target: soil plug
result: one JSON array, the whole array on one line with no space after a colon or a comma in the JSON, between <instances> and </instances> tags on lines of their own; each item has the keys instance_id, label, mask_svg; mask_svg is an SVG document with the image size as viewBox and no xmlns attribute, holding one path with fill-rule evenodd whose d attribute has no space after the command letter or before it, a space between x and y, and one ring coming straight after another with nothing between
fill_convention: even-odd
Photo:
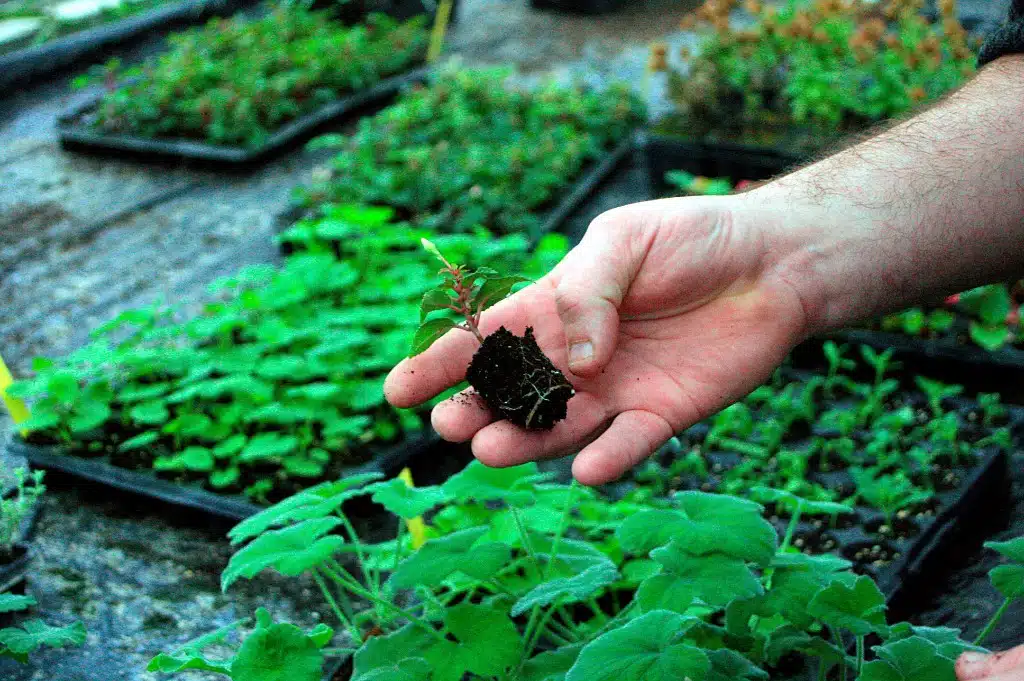
<instances>
[{"instance_id":1,"label":"soil plug","mask_svg":"<svg viewBox=\"0 0 1024 681\"><path fill-rule=\"evenodd\" d=\"M422 239L423 247L444 263L440 273L446 281L424 295L421 305L421 325L414 339L412 355L421 353L453 327L474 334L481 346L475 354L467 370L466 379L492 410L511 422L528 429L549 430L558 422L566 418L568 401L576 392L564 375L539 348L531 327L520 337L502 327L485 338L479 330L480 316L488 308L507 297L517 284L530 281L522 277L503 275L489 268L470 269L450 263L429 240ZM428 317L437 310L451 313L465 320L460 323L452 319L451 315Z\"/></svg>"}]
</instances>

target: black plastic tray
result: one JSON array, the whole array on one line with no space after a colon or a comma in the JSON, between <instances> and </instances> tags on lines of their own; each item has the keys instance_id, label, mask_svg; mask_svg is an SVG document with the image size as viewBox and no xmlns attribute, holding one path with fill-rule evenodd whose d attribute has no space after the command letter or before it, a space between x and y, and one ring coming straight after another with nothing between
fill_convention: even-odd
<instances>
[{"instance_id":1,"label":"black plastic tray","mask_svg":"<svg viewBox=\"0 0 1024 681\"><path fill-rule=\"evenodd\" d=\"M139 136L103 133L78 122L96 107L102 95L97 96L63 113L57 120L58 135L63 148L103 154L129 155L193 161L224 166L248 167L267 160L276 154L298 146L322 126L372 105L389 101L406 86L425 81L428 67L419 67L405 73L388 78L365 90L343 97L286 124L271 135L264 144L257 147L221 146L196 140L147 138Z\"/></svg>"},{"instance_id":2,"label":"black plastic tray","mask_svg":"<svg viewBox=\"0 0 1024 681\"><path fill-rule=\"evenodd\" d=\"M700 142L646 132L639 136L638 146L643 156L651 191L658 197L670 192L671 186L664 180L667 171L680 170L711 178L725 177L735 182L743 180L757 181L769 179L783 173L807 159L803 156L780 149L725 143Z\"/></svg>"},{"instance_id":3,"label":"black plastic tray","mask_svg":"<svg viewBox=\"0 0 1024 681\"><path fill-rule=\"evenodd\" d=\"M6 87L16 83L22 84L96 54L113 45L129 41L153 30L200 22L209 17L232 12L245 4L245 0L186 0L153 8L129 17L78 31L46 42L39 45L31 46L0 55L0 87Z\"/></svg>"},{"instance_id":4,"label":"black plastic tray","mask_svg":"<svg viewBox=\"0 0 1024 681\"><path fill-rule=\"evenodd\" d=\"M13 435L8 444L9 453L23 457L34 467L65 475L94 487L109 488L200 512L205 515L234 522L251 516L266 508L238 495L222 495L202 488L197 485L185 485L162 479L147 471L135 471L113 465L101 458L91 459L62 453L59 447L33 445ZM429 430L392 446L382 449L367 463L346 469L342 475L351 475L368 472L379 472L389 478L437 448L441 438Z\"/></svg>"},{"instance_id":5,"label":"black plastic tray","mask_svg":"<svg viewBox=\"0 0 1024 681\"><path fill-rule=\"evenodd\" d=\"M531 0L531 6L536 9L548 11L550 10L590 15L601 15L616 10L623 4L622 0Z\"/></svg>"},{"instance_id":6,"label":"black plastic tray","mask_svg":"<svg viewBox=\"0 0 1024 681\"><path fill-rule=\"evenodd\" d=\"M571 185L563 196L547 211L543 220L537 231L536 237L562 230L565 224L572 216L600 187L613 173L618 166L633 153L635 135L631 133L627 135L598 160L588 165L576 181ZM314 210L293 202L275 218L278 233L283 231L301 219L311 214ZM292 251L291 245L283 242L280 246L283 255L289 255Z\"/></svg>"},{"instance_id":7,"label":"black plastic tray","mask_svg":"<svg viewBox=\"0 0 1024 681\"><path fill-rule=\"evenodd\" d=\"M904 371L915 371L944 382L962 384L971 392L1000 392L1007 402L1024 403L1024 351L1009 346L996 351L990 351L969 343L961 344L954 338L928 339L910 336L904 334L863 329L848 329L829 334L826 338L851 345L866 345L878 350L893 349L895 358L902 363ZM806 342L795 351L794 360L799 363L812 363L816 355L820 359L820 338Z\"/></svg>"}]
</instances>

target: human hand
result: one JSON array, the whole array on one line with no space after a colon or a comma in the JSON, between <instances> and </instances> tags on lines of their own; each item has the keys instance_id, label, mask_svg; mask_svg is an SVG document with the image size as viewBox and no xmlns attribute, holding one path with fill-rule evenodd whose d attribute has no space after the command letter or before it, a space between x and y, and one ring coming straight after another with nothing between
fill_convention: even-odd
<instances>
[{"instance_id":1,"label":"human hand","mask_svg":"<svg viewBox=\"0 0 1024 681\"><path fill-rule=\"evenodd\" d=\"M971 652L964 653L957 661L956 668L957 677L959 681L1024 681L1024 645L1002 653L996 653L989 655Z\"/></svg>"},{"instance_id":2,"label":"human hand","mask_svg":"<svg viewBox=\"0 0 1024 681\"><path fill-rule=\"evenodd\" d=\"M808 299L788 277L788 248L757 221L757 214L743 196L673 199L629 205L596 218L582 241L550 274L484 313L480 329L486 335L503 325L518 335L531 325L540 347L574 384L577 394L568 404L568 418L549 431L526 431L507 422L494 422L494 415L470 392L435 406L432 425L447 441L472 441L473 454L487 465L504 467L581 450L573 463L573 475L584 484L609 483L643 460L676 433L738 399L763 382L809 330ZM455 329L423 353L400 363L390 374L384 388L388 400L397 407L412 407L464 380L466 369L479 344L472 335Z\"/></svg>"}]
</instances>

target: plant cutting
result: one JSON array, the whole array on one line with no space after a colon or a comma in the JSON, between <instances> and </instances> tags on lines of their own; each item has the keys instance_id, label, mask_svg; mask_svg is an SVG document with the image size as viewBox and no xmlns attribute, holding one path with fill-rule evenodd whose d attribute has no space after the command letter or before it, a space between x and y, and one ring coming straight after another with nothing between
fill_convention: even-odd
<instances>
[{"instance_id":1,"label":"plant cutting","mask_svg":"<svg viewBox=\"0 0 1024 681\"><path fill-rule=\"evenodd\" d=\"M504 69L465 69L456 63L436 68L427 86L410 89L389 107L374 116L362 119L355 133L327 135L313 141L310 146L339 150L329 166L315 172L311 184L296 191L301 205L314 213L326 204L355 202L389 206L413 225L437 231L471 232L481 226L499 234L524 233L536 236L542 226L542 213L585 168L626 138L642 120L643 106L629 89L618 84L600 92L550 83L529 88L516 84L513 73Z\"/></svg>"},{"instance_id":2,"label":"plant cutting","mask_svg":"<svg viewBox=\"0 0 1024 681\"><path fill-rule=\"evenodd\" d=\"M364 24L347 27L333 20L327 12L315 12L296 5L284 5L259 18L213 19L207 26L171 36L171 50L139 67L123 69L118 62L112 62L96 77L106 83L107 91L94 109L81 114L78 123L105 133L134 135L147 138L178 138L203 140L218 145L258 147L283 125L334 101L344 94L368 88L387 76L396 74L423 60L429 36L422 16L400 23L383 14L371 14Z\"/></svg>"},{"instance_id":3,"label":"plant cutting","mask_svg":"<svg viewBox=\"0 0 1024 681\"><path fill-rule=\"evenodd\" d=\"M230 536L239 548L221 577L224 588L271 568L287 576L312 575L341 631L335 648L321 640L298 643L302 632L293 627L268 636L266 627L244 638L227 657L214 657L209 636L152 660L149 670L209 669L238 681L261 679L238 668L238 659L260 659L262 674L287 674L291 681L319 681L324 649L353 659L351 679L513 680L694 680L801 678L810 667L819 677L869 681L918 678L913 670L926 670L928 680L954 681L954 660L965 650L981 650L959 639L957 630L888 623L884 598L871 579L851 573L848 562L831 556L810 557L779 549L775 532L756 503L726 496L687 491L665 500L661 508L626 505L588 490L546 481L533 465L493 471L476 462L441 486L412 489L401 481L343 481L308 490L235 527ZM343 501L366 494L392 512L400 529L404 518L427 516L427 542L416 546L401 532L395 541L370 544L345 529ZM591 539L595 525L603 525L612 542Z\"/></svg>"},{"instance_id":4,"label":"plant cutting","mask_svg":"<svg viewBox=\"0 0 1024 681\"><path fill-rule=\"evenodd\" d=\"M683 29L699 28L702 39L694 56L684 49L685 69L669 70L669 91L676 108L675 115L661 123L665 131L758 144L772 144L813 149L835 137L902 114L916 106L934 100L966 80L975 71L974 39L969 37L956 17L955 3L943 2L939 19L932 23L921 14L923 2L898 0L881 3L793 2L782 5L751 0L743 4L753 21L742 28L734 28L730 15L736 1L708 2L683 20Z\"/></svg>"},{"instance_id":5,"label":"plant cutting","mask_svg":"<svg viewBox=\"0 0 1024 681\"><path fill-rule=\"evenodd\" d=\"M419 354L451 329L458 329L472 333L481 344L467 370L466 379L492 410L511 422L528 429L550 430L557 422L566 419L568 402L576 392L573 386L537 345L531 328L527 328L522 338L502 327L485 338L479 328L481 316L486 309L507 297L516 285L530 281L524 277L503 275L490 268L469 269L449 262L432 242L422 239L423 247L437 258L444 266L440 273L446 281L423 295L420 311L421 323L413 343L412 355ZM465 320L458 325L447 316L430 318L431 314L439 311L458 315Z\"/></svg>"},{"instance_id":6,"label":"plant cutting","mask_svg":"<svg viewBox=\"0 0 1024 681\"><path fill-rule=\"evenodd\" d=\"M12 658L22 663L27 663L29 655L43 648L59 648L82 645L85 641L86 631L82 623L78 622L62 627L51 626L39 619L29 619L15 626L0 629L0 658L7 657ZM0 593L0 614L21 613L36 605L35 599L30 596Z\"/></svg>"},{"instance_id":7,"label":"plant cutting","mask_svg":"<svg viewBox=\"0 0 1024 681\"><path fill-rule=\"evenodd\" d=\"M35 377L11 386L10 392L33 402L32 418L24 424L30 443L57 445L64 454L100 459L127 469L151 472L175 482L200 485L220 494L243 494L260 503L278 500L297 490L344 474L348 467L366 462L378 448L422 429L421 415L387 407L381 388L386 371L404 357L407 340L415 333L422 295L436 282L436 269L419 242L426 235L467 263L491 262L535 278L547 272L567 251L566 238L550 234L534 249L524 236L493 238L488 234L436 235L395 222L390 210L361 206L335 206L322 218L301 222L285 235L298 250L281 266L257 265L214 283L205 308L196 316L183 316L168 306L127 311L97 330L94 341L61 361L37 361Z\"/></svg>"}]
</instances>

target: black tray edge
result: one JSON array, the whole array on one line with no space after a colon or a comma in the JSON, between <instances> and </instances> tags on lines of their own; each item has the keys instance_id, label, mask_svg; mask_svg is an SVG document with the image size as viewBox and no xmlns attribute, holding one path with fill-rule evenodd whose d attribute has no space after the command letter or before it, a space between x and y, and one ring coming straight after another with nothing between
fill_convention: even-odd
<instances>
[{"instance_id":1,"label":"black tray edge","mask_svg":"<svg viewBox=\"0 0 1024 681\"><path fill-rule=\"evenodd\" d=\"M304 137L320 126L370 105L391 99L407 86L425 81L430 67L420 66L400 74L386 78L371 87L334 101L283 126L271 135L265 144L252 148L220 146L197 141L156 139L127 135L111 135L87 129L75 123L76 118L97 105L103 95L99 94L61 114L57 120L57 131L62 148L100 153L125 152L135 154L219 164L245 166L263 161L302 141Z\"/></svg>"},{"instance_id":2,"label":"black tray edge","mask_svg":"<svg viewBox=\"0 0 1024 681\"><path fill-rule=\"evenodd\" d=\"M24 442L20 437L13 436L8 443L8 452L25 458L33 467L60 473L75 479L201 512L209 516L236 522L260 512L266 508L239 496L222 495L196 486L187 486L161 479L152 474L118 467L101 460L89 459L61 453L58 446L39 446ZM413 460L420 457L436 445L440 439L431 431L427 431L380 450L376 456L365 464L344 469L343 476L369 472L378 472L391 477Z\"/></svg>"}]
</instances>

